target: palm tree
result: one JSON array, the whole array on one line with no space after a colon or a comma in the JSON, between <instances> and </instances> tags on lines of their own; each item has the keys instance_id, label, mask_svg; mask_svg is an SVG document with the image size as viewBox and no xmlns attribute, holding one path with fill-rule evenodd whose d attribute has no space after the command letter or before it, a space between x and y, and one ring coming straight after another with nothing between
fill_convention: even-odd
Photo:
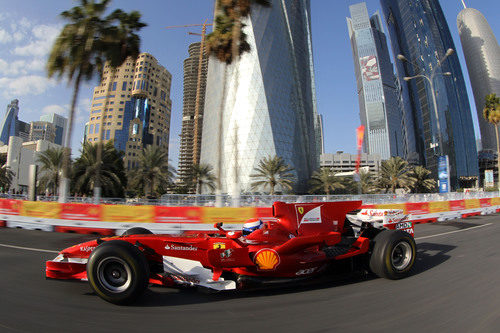
<instances>
[{"instance_id":1,"label":"palm tree","mask_svg":"<svg viewBox=\"0 0 500 333\"><path fill-rule=\"evenodd\" d=\"M191 167L190 174L192 182L196 185L196 194L201 194L203 188L208 188L212 193L215 189L215 181L216 179L212 172L213 168L207 164L200 164L198 165L194 165Z\"/></svg>"},{"instance_id":2,"label":"palm tree","mask_svg":"<svg viewBox=\"0 0 500 333\"><path fill-rule=\"evenodd\" d=\"M409 168L408 162L404 160L400 157L391 157L390 159L382 162L377 181L377 186L381 189L390 190L391 193L395 193L396 188L406 188L409 184L409 180L408 176Z\"/></svg>"},{"instance_id":3,"label":"palm tree","mask_svg":"<svg viewBox=\"0 0 500 333\"><path fill-rule=\"evenodd\" d=\"M164 187L172 182L174 172L175 172L168 162L168 152L164 149L158 146L149 145L144 149L143 149L139 158L139 167L134 170L131 182L131 187L140 188L148 196L155 196L158 194L158 190L160 186Z\"/></svg>"},{"instance_id":4,"label":"palm tree","mask_svg":"<svg viewBox=\"0 0 500 333\"><path fill-rule=\"evenodd\" d=\"M64 148L50 148L38 154L37 162L41 164L40 173L41 173L40 182L42 187L45 187L46 191L51 190L52 194L57 195L58 190L60 181L60 177L63 166L64 154Z\"/></svg>"},{"instance_id":5,"label":"palm tree","mask_svg":"<svg viewBox=\"0 0 500 333\"><path fill-rule=\"evenodd\" d=\"M500 149L498 128L498 124L500 121L500 97L497 97L496 94L488 94L485 99L485 105L483 109L483 117L489 122L495 126L496 137L497 145L497 160L500 159ZM500 163L497 162L498 174L500 175ZM500 189L500 176L498 180L498 188Z\"/></svg>"},{"instance_id":6,"label":"palm tree","mask_svg":"<svg viewBox=\"0 0 500 333\"><path fill-rule=\"evenodd\" d=\"M63 11L60 15L64 20L69 21L63 28L52 47L47 64L48 76L50 78L56 75L60 79L65 75L69 85L73 83L73 93L68 120L68 132L64 141L65 152L62 177L60 184L60 202L65 202L68 190L71 149L71 140L75 110L81 80L90 81L96 72L102 73L105 49L104 44L107 23L102 17L108 6L110 0L102 0L97 3L93 0L79 0L81 4L67 11Z\"/></svg>"},{"instance_id":7,"label":"palm tree","mask_svg":"<svg viewBox=\"0 0 500 333\"><path fill-rule=\"evenodd\" d=\"M416 166L410 171L408 175L409 179L409 183L408 187L412 193L427 193L431 192L435 189L436 183L434 179L430 177L432 172L421 166Z\"/></svg>"},{"instance_id":8,"label":"palm tree","mask_svg":"<svg viewBox=\"0 0 500 333\"><path fill-rule=\"evenodd\" d=\"M250 15L252 4L257 4L269 7L270 3L268 0L216 0L215 9L216 13L215 18L215 24L213 32L207 35L207 49L208 53L214 55L220 62L225 63L220 112L219 110L218 128L219 126L217 152L218 150L217 175L217 192L220 194L222 187L221 181L222 177L222 158L223 112L225 105L227 82L228 65L238 60L238 56L246 52L250 51L250 46L246 40L246 35L241 30L243 26L242 20ZM237 141L235 145L237 148Z\"/></svg>"},{"instance_id":9,"label":"palm tree","mask_svg":"<svg viewBox=\"0 0 500 333\"><path fill-rule=\"evenodd\" d=\"M119 67L128 59L135 62L140 52L140 38L135 32L146 26L146 24L140 21L141 15L138 11L133 11L129 14L117 9L107 17L105 21L109 25L105 27L104 38L105 49L104 53L106 64L110 71L106 92L106 96L103 109L103 114L107 105L114 81L116 70ZM102 161L103 139L104 128L103 127L104 117L100 117L100 128L102 129L98 134L98 141L97 160ZM98 163L96 171L97 175L97 181L94 188L94 201L100 202L101 184L99 183L100 163ZM111 25L116 22L118 26Z\"/></svg>"},{"instance_id":10,"label":"palm tree","mask_svg":"<svg viewBox=\"0 0 500 333\"><path fill-rule=\"evenodd\" d=\"M75 160L74 167L74 182L73 187L75 192L88 195L91 194L97 180L96 168L100 165L101 169L100 178L100 182L103 186L103 195L107 197L124 197L124 190L127 183L126 175L123 162L123 152L116 150L113 141L107 141L103 147L102 162L97 162L97 144L85 143L83 144L80 157Z\"/></svg>"},{"instance_id":11,"label":"palm tree","mask_svg":"<svg viewBox=\"0 0 500 333\"><path fill-rule=\"evenodd\" d=\"M270 195L275 195L275 188L278 186L283 189L291 190L294 182L294 175L290 172L294 169L286 164L282 158L277 156L264 158L260 161L258 166L254 169L257 173L249 175L252 178L257 178L258 180L251 183L252 190L256 190L260 188L270 188Z\"/></svg>"},{"instance_id":12,"label":"palm tree","mask_svg":"<svg viewBox=\"0 0 500 333\"><path fill-rule=\"evenodd\" d=\"M6 165L7 159L7 154L1 154L0 157L0 165L2 165L0 168L0 191L5 192L3 191L8 191L12 181L12 179L15 175L15 173L14 172L10 170L10 167Z\"/></svg>"},{"instance_id":13,"label":"palm tree","mask_svg":"<svg viewBox=\"0 0 500 333\"><path fill-rule=\"evenodd\" d=\"M335 176L331 168L322 168L318 171L314 171L310 181L311 187L312 192L320 191L324 193L328 196L331 190L333 192L338 189L344 189L345 187L343 182L343 178Z\"/></svg>"}]
</instances>

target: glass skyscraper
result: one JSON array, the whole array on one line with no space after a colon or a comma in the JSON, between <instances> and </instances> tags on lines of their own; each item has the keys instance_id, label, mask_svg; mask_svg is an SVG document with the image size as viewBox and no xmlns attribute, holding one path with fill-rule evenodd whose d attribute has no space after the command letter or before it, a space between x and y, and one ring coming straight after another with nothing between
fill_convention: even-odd
<instances>
[{"instance_id":1,"label":"glass skyscraper","mask_svg":"<svg viewBox=\"0 0 500 333\"><path fill-rule=\"evenodd\" d=\"M382 26L382 21L378 12L369 17L365 2L349 6L351 17L347 19L347 23L352 47L360 110L361 123L365 126L364 149L368 154L379 154L382 159L388 159L392 156L406 156L403 152L409 146L403 142L401 112L398 103L398 90L384 32Z\"/></svg>"},{"instance_id":2,"label":"glass skyscraper","mask_svg":"<svg viewBox=\"0 0 500 333\"><path fill-rule=\"evenodd\" d=\"M297 180L297 191L302 192L306 190L308 180L315 169L319 168L319 151L321 142L316 133L321 134L319 119L316 112L312 51L310 12L310 0L283 1L273 0L271 7L255 6L244 30L252 50L245 54L234 64L227 67L214 58L209 60L202 140L201 162L213 166L217 175L218 161L218 133L222 129L222 178L222 193L231 192L237 176L242 192L252 192L250 184L254 181L250 176L261 159L275 155L283 158L285 162L293 167Z\"/></svg>"},{"instance_id":3,"label":"glass skyscraper","mask_svg":"<svg viewBox=\"0 0 500 333\"><path fill-rule=\"evenodd\" d=\"M19 136L24 141L28 141L29 137L30 129L30 124L23 122L18 119L19 107L19 101L15 98L7 107L5 115L0 126L0 142L8 146L11 136Z\"/></svg>"},{"instance_id":4,"label":"glass skyscraper","mask_svg":"<svg viewBox=\"0 0 500 333\"><path fill-rule=\"evenodd\" d=\"M415 133L415 143L420 159L420 163L437 173L437 157L440 153L438 139L441 134L443 155L449 155L451 186L455 189L459 184L459 178L478 177L477 154L471 112L463 75L458 58L455 53L448 57L442 64L438 63L450 48L455 50L455 46L439 2L435 0L380 0L389 32L394 55L402 54L407 58L408 62L398 61L396 67L405 103L412 111ZM404 82L404 78L419 75L430 76L431 70L441 64L440 73L450 72L451 76L436 75L434 81L435 92L431 90L425 78L419 78ZM438 118L433 107L432 98L433 92L436 96ZM437 119L439 119L441 133L437 133Z\"/></svg>"}]
</instances>

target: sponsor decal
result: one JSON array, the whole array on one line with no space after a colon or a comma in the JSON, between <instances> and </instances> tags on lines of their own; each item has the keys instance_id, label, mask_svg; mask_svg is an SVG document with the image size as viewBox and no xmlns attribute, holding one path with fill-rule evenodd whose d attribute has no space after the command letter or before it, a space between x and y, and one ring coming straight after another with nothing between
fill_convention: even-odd
<instances>
[{"instance_id":1,"label":"sponsor decal","mask_svg":"<svg viewBox=\"0 0 500 333\"><path fill-rule=\"evenodd\" d=\"M197 251L198 249L198 248L191 245L187 246L176 245L172 244L166 244L165 249L167 250L184 251Z\"/></svg>"},{"instance_id":2,"label":"sponsor decal","mask_svg":"<svg viewBox=\"0 0 500 333\"><path fill-rule=\"evenodd\" d=\"M81 248L80 246L80 251L83 252L91 252L97 247L87 246L82 246Z\"/></svg>"},{"instance_id":3,"label":"sponsor decal","mask_svg":"<svg viewBox=\"0 0 500 333\"><path fill-rule=\"evenodd\" d=\"M220 254L221 259L226 259L231 257L234 251L235 250L229 249L228 249L224 251Z\"/></svg>"},{"instance_id":4,"label":"sponsor decal","mask_svg":"<svg viewBox=\"0 0 500 333\"><path fill-rule=\"evenodd\" d=\"M297 221L299 221L299 225L303 224L314 223L322 223L321 214L321 206L314 206L310 207L306 206L296 206Z\"/></svg>"},{"instance_id":5,"label":"sponsor decal","mask_svg":"<svg viewBox=\"0 0 500 333\"><path fill-rule=\"evenodd\" d=\"M218 242L213 244L213 249L225 249L226 247L225 243L222 243Z\"/></svg>"},{"instance_id":6,"label":"sponsor decal","mask_svg":"<svg viewBox=\"0 0 500 333\"><path fill-rule=\"evenodd\" d=\"M399 230L408 229L412 228L412 223L410 222L403 222L401 223L397 223L396 225L396 229Z\"/></svg>"},{"instance_id":7,"label":"sponsor decal","mask_svg":"<svg viewBox=\"0 0 500 333\"><path fill-rule=\"evenodd\" d=\"M300 270L296 272L297 277L298 276L312 274L316 269L316 267L312 267L314 268L304 269Z\"/></svg>"},{"instance_id":8,"label":"sponsor decal","mask_svg":"<svg viewBox=\"0 0 500 333\"><path fill-rule=\"evenodd\" d=\"M263 249L259 251L258 251L254 257L254 261L257 266L259 270L274 270L278 266L280 262L280 258L277 252L271 249Z\"/></svg>"},{"instance_id":9,"label":"sponsor decal","mask_svg":"<svg viewBox=\"0 0 500 333\"><path fill-rule=\"evenodd\" d=\"M400 210L394 210L376 209L365 209L367 210L362 210L360 214L374 217L382 217L388 215L398 215L402 213L402 211Z\"/></svg>"}]
</instances>

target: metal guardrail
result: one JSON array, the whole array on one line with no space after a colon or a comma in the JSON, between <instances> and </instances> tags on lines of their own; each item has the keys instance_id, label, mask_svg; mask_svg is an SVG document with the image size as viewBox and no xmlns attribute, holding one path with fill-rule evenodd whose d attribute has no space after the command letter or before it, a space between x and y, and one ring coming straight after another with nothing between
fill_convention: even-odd
<instances>
[{"instance_id":1,"label":"metal guardrail","mask_svg":"<svg viewBox=\"0 0 500 333\"><path fill-rule=\"evenodd\" d=\"M500 196L500 192L452 192L450 193L408 194L375 194L353 195L270 195L242 195L238 198L234 198L228 195L201 195L179 194L170 194L164 195L159 199L129 198L102 198L100 204L151 205L170 206L174 207L197 206L213 207L217 206L222 207L268 207L276 201L291 202L322 202L331 201L362 200L364 204L375 204L419 202L490 198ZM67 202L80 203L94 203L93 197L69 197ZM45 201L58 201L58 196L38 196L36 200ZM0 197L7 198L26 200L26 196L22 195L12 195L2 194Z\"/></svg>"}]
</instances>

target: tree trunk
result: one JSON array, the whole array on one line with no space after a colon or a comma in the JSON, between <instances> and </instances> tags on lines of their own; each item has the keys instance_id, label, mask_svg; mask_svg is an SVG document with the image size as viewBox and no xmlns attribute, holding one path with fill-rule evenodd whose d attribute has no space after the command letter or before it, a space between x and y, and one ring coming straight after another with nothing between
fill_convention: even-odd
<instances>
[{"instance_id":1,"label":"tree trunk","mask_svg":"<svg viewBox=\"0 0 500 333\"><path fill-rule=\"evenodd\" d=\"M79 88L82 76L82 72L80 70L75 81L74 90L72 98L70 110L68 118L68 131L65 138L63 158L63 162L62 175L60 184L59 189L59 202L64 204L67 200L69 184L69 173L71 154L71 139L73 127L74 117L76 104L78 96Z\"/></svg>"},{"instance_id":2,"label":"tree trunk","mask_svg":"<svg viewBox=\"0 0 500 333\"><path fill-rule=\"evenodd\" d=\"M495 124L496 139L497 147L497 169L498 175L497 179L498 185L498 189L500 192L500 163L499 158L500 160L500 150L499 139L498 124Z\"/></svg>"},{"instance_id":3,"label":"tree trunk","mask_svg":"<svg viewBox=\"0 0 500 333\"><path fill-rule=\"evenodd\" d=\"M108 81L109 82L106 88L106 96L101 115L99 124L98 141L96 161L97 161L94 190L94 204L100 204L102 188L101 180L102 158L103 150L103 146L104 124L105 126L104 117L105 111L108 106L109 98L114 82L114 78L116 71L115 67L110 67L110 77Z\"/></svg>"}]
</instances>

